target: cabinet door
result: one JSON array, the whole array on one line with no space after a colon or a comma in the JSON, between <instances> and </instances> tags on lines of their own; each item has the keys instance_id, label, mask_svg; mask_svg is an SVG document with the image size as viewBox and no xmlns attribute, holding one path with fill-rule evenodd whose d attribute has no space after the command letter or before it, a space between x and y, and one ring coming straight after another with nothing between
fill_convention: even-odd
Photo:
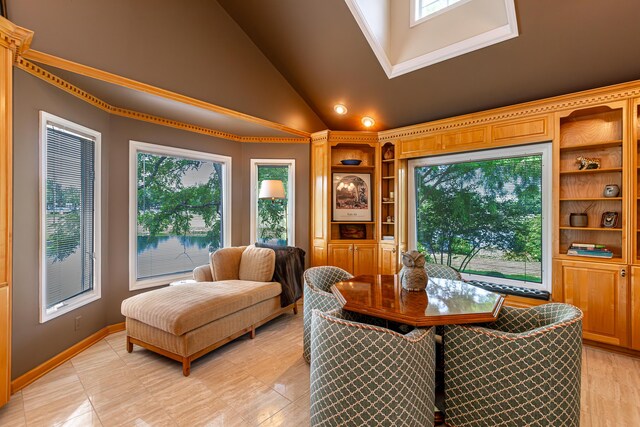
<instances>
[{"instance_id":1,"label":"cabinet door","mask_svg":"<svg viewBox=\"0 0 640 427\"><path fill-rule=\"evenodd\" d=\"M395 245L384 245L380 244L379 247L379 274L393 274L397 273L397 250Z\"/></svg>"},{"instance_id":2,"label":"cabinet door","mask_svg":"<svg viewBox=\"0 0 640 427\"><path fill-rule=\"evenodd\" d=\"M354 244L354 259L353 264L354 270L353 274L356 276L361 275L373 275L377 274L377 251L378 249L376 244Z\"/></svg>"},{"instance_id":3,"label":"cabinet door","mask_svg":"<svg viewBox=\"0 0 640 427\"><path fill-rule=\"evenodd\" d=\"M353 244L328 244L328 264L330 265L339 267L353 274Z\"/></svg>"},{"instance_id":4,"label":"cabinet door","mask_svg":"<svg viewBox=\"0 0 640 427\"><path fill-rule=\"evenodd\" d=\"M632 267L631 282L630 310L631 318L630 316L631 338L631 346L633 349L640 350L640 267Z\"/></svg>"},{"instance_id":5,"label":"cabinet door","mask_svg":"<svg viewBox=\"0 0 640 427\"><path fill-rule=\"evenodd\" d=\"M554 298L579 307L584 312L583 327L583 338L604 343L620 346L627 346L627 290L626 265L588 263L556 260L554 267Z\"/></svg>"}]
</instances>

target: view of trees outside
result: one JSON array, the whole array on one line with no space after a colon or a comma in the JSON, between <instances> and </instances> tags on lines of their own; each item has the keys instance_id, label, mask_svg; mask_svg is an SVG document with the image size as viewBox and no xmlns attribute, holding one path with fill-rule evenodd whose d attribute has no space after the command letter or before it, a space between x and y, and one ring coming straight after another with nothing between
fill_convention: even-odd
<instances>
[{"instance_id":1,"label":"view of trees outside","mask_svg":"<svg viewBox=\"0 0 640 427\"><path fill-rule=\"evenodd\" d=\"M258 190L263 180L279 180L283 182L286 198L273 200L265 199L258 199L257 214L257 234L259 242L281 245L288 245L287 226L287 218L289 198L289 187L288 183L289 175L289 165L258 165Z\"/></svg>"},{"instance_id":2,"label":"view of trees outside","mask_svg":"<svg viewBox=\"0 0 640 427\"><path fill-rule=\"evenodd\" d=\"M137 279L192 271L195 267L209 262L209 253L223 246L223 210L222 163L139 152L137 159Z\"/></svg>"},{"instance_id":3,"label":"view of trees outside","mask_svg":"<svg viewBox=\"0 0 640 427\"><path fill-rule=\"evenodd\" d=\"M541 283L542 238L542 155L478 161L430 166L415 167L416 209L417 249L426 254L428 261L448 265L466 273L475 274Z\"/></svg>"}]
</instances>

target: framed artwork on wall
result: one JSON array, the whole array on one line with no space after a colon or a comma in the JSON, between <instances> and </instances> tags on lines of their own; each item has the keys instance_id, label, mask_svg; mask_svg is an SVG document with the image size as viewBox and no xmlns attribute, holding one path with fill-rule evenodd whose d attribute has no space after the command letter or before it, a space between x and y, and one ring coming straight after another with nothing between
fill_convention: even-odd
<instances>
[{"instance_id":1,"label":"framed artwork on wall","mask_svg":"<svg viewBox=\"0 0 640 427\"><path fill-rule=\"evenodd\" d=\"M332 213L334 221L372 221L371 180L371 174L365 173L350 173L333 173L333 194Z\"/></svg>"}]
</instances>

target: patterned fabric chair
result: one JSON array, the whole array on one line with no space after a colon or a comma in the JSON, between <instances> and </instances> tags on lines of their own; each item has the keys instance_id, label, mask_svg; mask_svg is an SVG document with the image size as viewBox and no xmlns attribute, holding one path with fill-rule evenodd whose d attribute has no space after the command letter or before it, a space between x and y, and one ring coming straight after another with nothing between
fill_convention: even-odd
<instances>
[{"instance_id":1,"label":"patterned fabric chair","mask_svg":"<svg viewBox=\"0 0 640 427\"><path fill-rule=\"evenodd\" d=\"M325 312L342 307L336 298L331 292L330 287L335 283L353 278L351 274L340 268L332 266L320 266L307 269L304 273L304 292L303 319L303 356L306 361L310 363L310 345L311 331L312 309L318 309Z\"/></svg>"},{"instance_id":2,"label":"patterned fabric chair","mask_svg":"<svg viewBox=\"0 0 640 427\"><path fill-rule=\"evenodd\" d=\"M313 309L311 353L310 415L312 426L434 426L434 391L435 359L434 328L414 329L405 335L380 327L359 322L368 318L339 309L326 313Z\"/></svg>"},{"instance_id":3,"label":"patterned fabric chair","mask_svg":"<svg viewBox=\"0 0 640 427\"><path fill-rule=\"evenodd\" d=\"M582 312L576 307L566 304L547 304L527 309L504 307L496 322L480 326L449 325L445 327L444 343L445 347L445 406L446 422L452 426L580 426L580 394L582 343Z\"/></svg>"},{"instance_id":4,"label":"patterned fabric chair","mask_svg":"<svg viewBox=\"0 0 640 427\"><path fill-rule=\"evenodd\" d=\"M442 264L428 263L424 265L429 277L441 278L455 280L463 280L459 272L453 268Z\"/></svg>"}]
</instances>

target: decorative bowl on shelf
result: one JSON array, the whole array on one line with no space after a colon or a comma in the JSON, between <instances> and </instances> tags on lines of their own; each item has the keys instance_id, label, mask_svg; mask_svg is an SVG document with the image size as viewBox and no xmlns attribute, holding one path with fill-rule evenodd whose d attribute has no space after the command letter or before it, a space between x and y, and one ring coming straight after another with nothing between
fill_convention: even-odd
<instances>
[{"instance_id":1,"label":"decorative bowl on shelf","mask_svg":"<svg viewBox=\"0 0 640 427\"><path fill-rule=\"evenodd\" d=\"M351 165L351 166L355 165L356 166L361 164L362 160L356 159L345 159L340 162L344 165Z\"/></svg>"}]
</instances>

